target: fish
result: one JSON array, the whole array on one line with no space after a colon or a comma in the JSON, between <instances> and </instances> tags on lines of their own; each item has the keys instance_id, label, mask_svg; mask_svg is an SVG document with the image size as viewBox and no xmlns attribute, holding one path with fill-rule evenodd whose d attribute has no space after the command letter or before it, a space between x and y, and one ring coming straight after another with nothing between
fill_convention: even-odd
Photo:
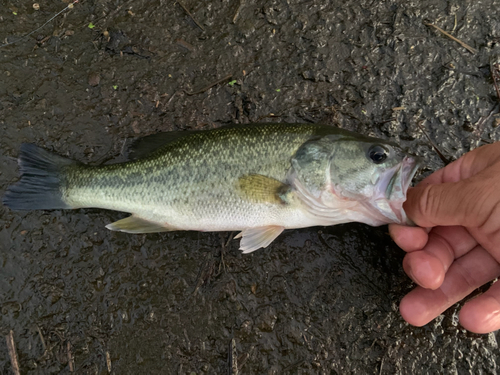
<instances>
[{"instance_id":1,"label":"fish","mask_svg":"<svg viewBox=\"0 0 500 375\"><path fill-rule=\"evenodd\" d=\"M376 226L392 223L412 225L403 208L407 191L419 165L418 159L408 154L396 143L363 135L328 125L268 123L263 124L227 126L209 130L169 132L149 136L136 142L127 162L95 166L68 159L29 143L22 144L18 159L20 178L18 182L8 187L3 198L3 204L13 210L37 210L98 208L125 212L132 215L105 226L110 230L131 233L148 233L183 230L204 231L239 231L240 248L245 254L266 247L286 229L333 225L350 222L358 222Z\"/></svg>"}]
</instances>

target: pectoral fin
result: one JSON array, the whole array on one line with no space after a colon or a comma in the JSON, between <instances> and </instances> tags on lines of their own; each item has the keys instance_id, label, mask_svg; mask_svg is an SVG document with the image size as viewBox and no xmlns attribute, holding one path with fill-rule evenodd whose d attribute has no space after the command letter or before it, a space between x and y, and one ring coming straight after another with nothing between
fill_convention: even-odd
<instances>
[{"instance_id":1,"label":"pectoral fin","mask_svg":"<svg viewBox=\"0 0 500 375\"><path fill-rule=\"evenodd\" d=\"M152 233L170 231L175 229L171 228L139 218L133 215L126 218L122 219L110 224L106 225L107 229L115 231L119 231L129 233Z\"/></svg>"},{"instance_id":2,"label":"pectoral fin","mask_svg":"<svg viewBox=\"0 0 500 375\"><path fill-rule=\"evenodd\" d=\"M276 238L284 231L284 227L280 226L266 226L268 227L249 228L244 230L237 235L234 239L242 238L240 244L240 249L244 253L249 253L254 251L260 248L265 248Z\"/></svg>"},{"instance_id":3,"label":"pectoral fin","mask_svg":"<svg viewBox=\"0 0 500 375\"><path fill-rule=\"evenodd\" d=\"M237 182L237 187L241 197L256 203L262 203L283 204L287 202L283 197L284 197L289 189L289 186L273 178L258 174L251 174L240 177Z\"/></svg>"}]
</instances>

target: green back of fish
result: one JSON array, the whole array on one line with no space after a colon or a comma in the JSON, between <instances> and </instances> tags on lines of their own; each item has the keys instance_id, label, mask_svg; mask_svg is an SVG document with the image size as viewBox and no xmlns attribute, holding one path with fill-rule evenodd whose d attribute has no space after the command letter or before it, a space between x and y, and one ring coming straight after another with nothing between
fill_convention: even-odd
<instances>
[{"instance_id":1,"label":"green back of fish","mask_svg":"<svg viewBox=\"0 0 500 375\"><path fill-rule=\"evenodd\" d=\"M235 179L245 174L262 174L283 181L290 166L289 160L299 146L312 137L327 130L336 131L338 129L304 125L300 126L273 124L262 126L248 126L224 128L207 131L187 133L185 137L178 138L158 149L145 158L125 163L93 167L74 165L66 168L64 190L65 200L73 207L98 207L116 209L133 212L117 206L141 204L155 204L167 202L173 205L187 203L187 200L200 199L218 194L220 199L227 198L233 187Z\"/></svg>"}]
</instances>

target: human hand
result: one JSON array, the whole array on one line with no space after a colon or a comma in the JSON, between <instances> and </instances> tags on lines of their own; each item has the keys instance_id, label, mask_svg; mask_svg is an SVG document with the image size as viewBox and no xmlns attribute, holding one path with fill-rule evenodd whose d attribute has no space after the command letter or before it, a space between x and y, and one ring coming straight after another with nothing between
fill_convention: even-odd
<instances>
[{"instance_id":1,"label":"human hand","mask_svg":"<svg viewBox=\"0 0 500 375\"><path fill-rule=\"evenodd\" d=\"M412 325L423 326L457 302L461 300L477 288L500 276L500 142L476 149L423 180L417 187L410 189L404 206L407 216L420 227L409 227L393 224L389 226L390 233L395 242L407 253L403 262L404 270L413 281L419 285L402 299L400 306L400 312L404 319ZM500 328L500 281L490 287L488 291L466 303L461 310L459 316L460 324L467 330L478 333L488 333Z\"/></svg>"}]
</instances>

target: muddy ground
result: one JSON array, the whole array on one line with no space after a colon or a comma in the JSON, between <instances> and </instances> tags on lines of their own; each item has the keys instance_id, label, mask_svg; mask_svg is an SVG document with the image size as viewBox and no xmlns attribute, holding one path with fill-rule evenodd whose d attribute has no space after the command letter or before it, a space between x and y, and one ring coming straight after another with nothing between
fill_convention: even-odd
<instances>
[{"instance_id":1,"label":"muddy ground","mask_svg":"<svg viewBox=\"0 0 500 375\"><path fill-rule=\"evenodd\" d=\"M97 164L121 157L125 140L162 131L211 128L231 123L270 122L320 122L395 140L425 159L425 167L420 177L444 165L421 130L425 130L447 158L455 158L481 144L498 140L499 105L489 72L490 59L500 53L500 1L391 0L387 1L200 1L182 0L190 15L175 1L82 1L27 38L0 49L0 193L17 177L16 155L22 142L31 142L83 162ZM132 235L107 231L103 226L126 215L102 210L16 212L0 207L0 374L13 374L4 338L12 329L22 374L229 374L228 357L234 352L241 374L448 373L496 374L498 363L497 334L479 335L466 332L457 323L458 304L424 328L409 327L398 314L398 302L413 286L400 267L403 254L389 238L386 227L374 228L358 224L288 231L265 249L243 256L228 233L177 232L166 234ZM29 1L5 0L0 2L0 43L10 43L40 26L68 4L61 2L41 2L37 11ZM433 23L478 50L474 54L425 23Z\"/></svg>"}]
</instances>

